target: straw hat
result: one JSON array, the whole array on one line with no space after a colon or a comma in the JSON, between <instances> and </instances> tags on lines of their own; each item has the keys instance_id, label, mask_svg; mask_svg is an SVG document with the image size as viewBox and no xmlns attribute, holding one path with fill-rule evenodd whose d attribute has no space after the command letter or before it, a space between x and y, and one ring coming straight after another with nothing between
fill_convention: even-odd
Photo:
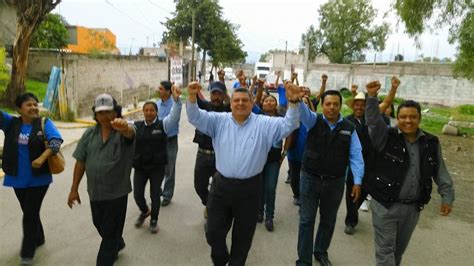
<instances>
[{"instance_id":1,"label":"straw hat","mask_svg":"<svg viewBox=\"0 0 474 266\"><path fill-rule=\"evenodd\" d=\"M347 102L346 100L346 104L349 108L353 109L352 108L354 101L359 100L365 101L366 97L365 98L365 93L361 92L359 92L355 97L350 99Z\"/></svg>"}]
</instances>

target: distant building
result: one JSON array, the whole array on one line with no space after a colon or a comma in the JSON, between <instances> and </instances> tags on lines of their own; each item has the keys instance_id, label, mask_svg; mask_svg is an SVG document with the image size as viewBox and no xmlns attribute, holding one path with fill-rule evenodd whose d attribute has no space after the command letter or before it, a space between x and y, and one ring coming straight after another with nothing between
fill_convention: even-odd
<instances>
[{"instance_id":1,"label":"distant building","mask_svg":"<svg viewBox=\"0 0 474 266\"><path fill-rule=\"evenodd\" d=\"M75 53L89 54L92 53L100 53L121 54L116 46L116 36L109 29L105 28L88 28L81 26L67 26L69 34L69 43L66 49L68 49Z\"/></svg>"},{"instance_id":2,"label":"distant building","mask_svg":"<svg viewBox=\"0 0 474 266\"><path fill-rule=\"evenodd\" d=\"M156 56L162 58L166 58L166 52L165 47L161 46L163 47L144 47L139 49L139 55L144 56Z\"/></svg>"},{"instance_id":3,"label":"distant building","mask_svg":"<svg viewBox=\"0 0 474 266\"><path fill-rule=\"evenodd\" d=\"M281 70L285 69L285 66L293 65L296 66L302 66L305 64L304 59L304 55L290 51L286 53L284 52L280 52L272 53L266 58L270 60L268 61L272 67L272 70ZM309 62L311 63L324 64L329 64L330 62L328 58L326 56L322 55L318 55L313 62ZM286 58L286 63L285 60L285 56Z\"/></svg>"}]
</instances>

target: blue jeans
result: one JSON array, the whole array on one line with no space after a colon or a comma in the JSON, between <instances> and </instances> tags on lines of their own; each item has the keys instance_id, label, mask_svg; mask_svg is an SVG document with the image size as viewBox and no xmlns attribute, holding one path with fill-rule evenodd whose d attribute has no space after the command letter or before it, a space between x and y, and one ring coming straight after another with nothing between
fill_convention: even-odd
<instances>
[{"instance_id":1,"label":"blue jeans","mask_svg":"<svg viewBox=\"0 0 474 266\"><path fill-rule=\"evenodd\" d=\"M334 178L322 178L318 176L312 175L302 170L300 182L300 202L301 204L299 214L300 214L298 238L298 259L295 265L312 265L312 253L316 256L327 256L327 252L332 238L336 221L337 213L344 191L345 180L344 177ZM313 248L313 239L315 222L318 206L320 207L320 220Z\"/></svg>"},{"instance_id":2,"label":"blue jeans","mask_svg":"<svg viewBox=\"0 0 474 266\"><path fill-rule=\"evenodd\" d=\"M280 165L281 164L277 161L271 162L266 163L262 172L262 188L260 208L260 213L263 213L265 210L265 220L273 220L274 216L276 190L279 173Z\"/></svg>"},{"instance_id":3,"label":"blue jeans","mask_svg":"<svg viewBox=\"0 0 474 266\"><path fill-rule=\"evenodd\" d=\"M175 182L175 170L178 148L178 141L177 137L167 139L167 164L165 168L164 185L163 191L162 193L163 199L171 200L173 196L174 192Z\"/></svg>"}]
</instances>

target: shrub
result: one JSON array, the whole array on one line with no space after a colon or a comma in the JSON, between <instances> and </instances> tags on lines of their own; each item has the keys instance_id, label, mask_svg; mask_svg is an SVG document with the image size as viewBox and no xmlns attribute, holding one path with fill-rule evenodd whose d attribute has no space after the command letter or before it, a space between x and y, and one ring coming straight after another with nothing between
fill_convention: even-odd
<instances>
[{"instance_id":1,"label":"shrub","mask_svg":"<svg viewBox=\"0 0 474 266\"><path fill-rule=\"evenodd\" d=\"M462 105L458 107L458 112L462 114L469 115L474 115L474 105Z\"/></svg>"}]
</instances>

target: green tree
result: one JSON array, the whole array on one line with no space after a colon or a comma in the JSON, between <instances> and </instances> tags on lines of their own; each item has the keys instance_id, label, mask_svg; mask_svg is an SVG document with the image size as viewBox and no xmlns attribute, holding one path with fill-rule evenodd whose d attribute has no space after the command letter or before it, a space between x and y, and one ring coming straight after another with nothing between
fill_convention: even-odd
<instances>
[{"instance_id":1,"label":"green tree","mask_svg":"<svg viewBox=\"0 0 474 266\"><path fill-rule=\"evenodd\" d=\"M57 14L47 14L47 15L43 22L39 25L37 29L34 33L31 42L30 46L37 48L49 48L60 49L66 47L68 43L69 36L68 31L66 27L67 23L65 19L61 15Z\"/></svg>"},{"instance_id":2,"label":"green tree","mask_svg":"<svg viewBox=\"0 0 474 266\"><path fill-rule=\"evenodd\" d=\"M9 106L14 107L14 102L17 96L26 91L25 85L27 70L27 63L30 43L34 32L45 18L61 1L62 0L5 0L7 4L13 7L16 11L18 21L17 26L16 35L13 47L12 69L12 73L10 77L10 81L6 92L5 103Z\"/></svg>"},{"instance_id":3,"label":"green tree","mask_svg":"<svg viewBox=\"0 0 474 266\"><path fill-rule=\"evenodd\" d=\"M411 36L417 37L428 28L439 28L445 26L449 26L450 35L449 40L450 44L458 43L457 49L458 51L457 58L454 65L454 69L455 73L459 74L471 80L474 80L474 65L471 63L474 62L474 14L473 16L474 5L471 0L434 0L426 1L404 0L395 0L394 6L397 13L401 19L405 24L407 33ZM435 17L434 22L431 18Z\"/></svg>"},{"instance_id":4,"label":"green tree","mask_svg":"<svg viewBox=\"0 0 474 266\"><path fill-rule=\"evenodd\" d=\"M166 21L164 24L168 31L164 32L162 42L166 43L171 42L177 42L182 41L188 44L191 43L192 29L192 20L193 12L195 12L195 41L203 53L203 66L205 65L206 55L214 55L213 62L222 62L237 61L241 59L241 56L246 54L241 49L242 45L236 34L237 27L232 25L229 21L222 19L222 9L215 0L203 0L199 1L193 0L181 0L176 5L176 11L173 13L174 17ZM232 54L222 51L226 45L229 50L233 50L237 53ZM227 40L230 43L225 43L221 40ZM203 73L206 71L202 68Z\"/></svg>"},{"instance_id":5,"label":"green tree","mask_svg":"<svg viewBox=\"0 0 474 266\"><path fill-rule=\"evenodd\" d=\"M310 58L314 59L317 54L321 53L326 55L332 63L349 63L360 58L364 51L370 49L378 51L385 49L385 43L389 30L388 24L374 25L373 21L376 16L376 11L371 5L369 0L330 0L319 8L319 28L317 29L310 27L307 32L302 37L302 45L304 48L304 38L309 37L310 47Z\"/></svg>"},{"instance_id":6,"label":"green tree","mask_svg":"<svg viewBox=\"0 0 474 266\"><path fill-rule=\"evenodd\" d=\"M306 38L308 38L309 51L309 55L308 58L310 62L314 62L315 59L318 54L317 47L317 37L318 35L314 26L312 25L311 25L305 34L302 34L301 41L301 46L300 53L304 54L304 49L306 45Z\"/></svg>"}]
</instances>

